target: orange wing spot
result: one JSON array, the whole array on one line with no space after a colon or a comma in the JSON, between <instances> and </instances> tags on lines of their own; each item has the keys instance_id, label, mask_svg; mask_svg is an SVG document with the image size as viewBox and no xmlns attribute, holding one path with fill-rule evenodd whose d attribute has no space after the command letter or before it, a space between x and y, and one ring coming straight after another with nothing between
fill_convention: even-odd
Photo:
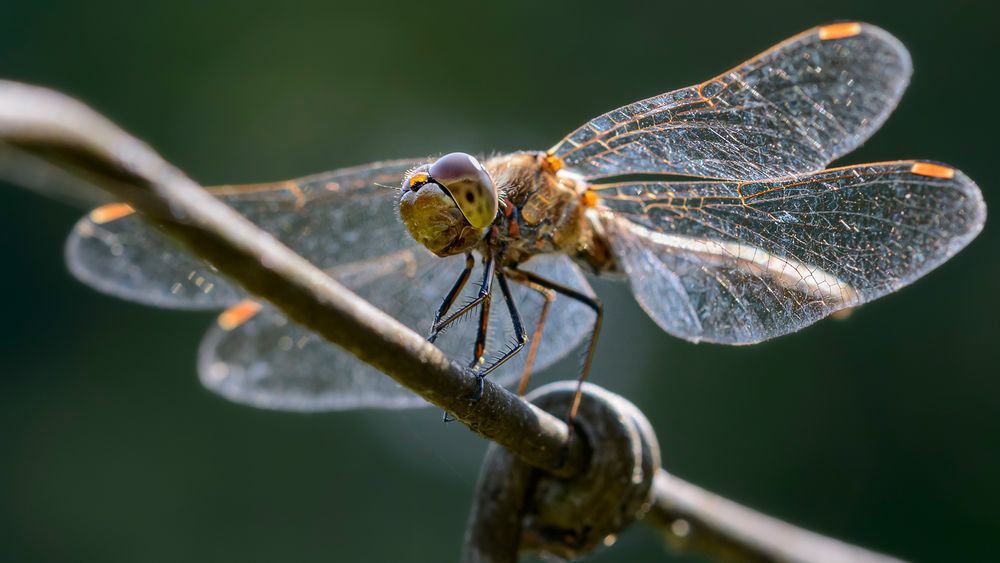
<instances>
[{"instance_id":1,"label":"orange wing spot","mask_svg":"<svg viewBox=\"0 0 1000 563\"><path fill-rule=\"evenodd\" d=\"M562 169L564 165L563 161L558 157L552 154L548 154L543 158L542 168L546 171L551 173L555 173Z\"/></svg>"},{"instance_id":2,"label":"orange wing spot","mask_svg":"<svg viewBox=\"0 0 1000 563\"><path fill-rule=\"evenodd\" d=\"M857 22L845 22L824 26L819 28L818 32L820 40L832 40L856 36L861 33L862 29L861 24Z\"/></svg>"},{"instance_id":3,"label":"orange wing spot","mask_svg":"<svg viewBox=\"0 0 1000 563\"><path fill-rule=\"evenodd\" d=\"M587 189L582 195L582 202L585 208L593 208L597 206L600 199L598 195L591 190Z\"/></svg>"},{"instance_id":4,"label":"orange wing spot","mask_svg":"<svg viewBox=\"0 0 1000 563\"><path fill-rule=\"evenodd\" d=\"M340 189L340 184L336 182L329 182L325 185L325 189L332 192L341 190Z\"/></svg>"},{"instance_id":5,"label":"orange wing spot","mask_svg":"<svg viewBox=\"0 0 1000 563\"><path fill-rule=\"evenodd\" d=\"M917 162L912 165L911 169L911 173L918 175L937 178L950 179L954 177L955 171L954 169L946 166L922 162Z\"/></svg>"},{"instance_id":6,"label":"orange wing spot","mask_svg":"<svg viewBox=\"0 0 1000 563\"><path fill-rule=\"evenodd\" d=\"M831 314L831 318L837 320L841 321L846 320L853 314L854 308L849 307L844 309L839 310Z\"/></svg>"},{"instance_id":7,"label":"orange wing spot","mask_svg":"<svg viewBox=\"0 0 1000 563\"><path fill-rule=\"evenodd\" d=\"M103 224L131 215L135 210L128 204L124 203L114 203L101 206L91 211L89 217L95 224Z\"/></svg>"},{"instance_id":8,"label":"orange wing spot","mask_svg":"<svg viewBox=\"0 0 1000 563\"><path fill-rule=\"evenodd\" d=\"M221 313L216 321L223 330L230 331L237 328L254 317L259 311L261 307L260 303L250 300L244 300Z\"/></svg>"}]
</instances>

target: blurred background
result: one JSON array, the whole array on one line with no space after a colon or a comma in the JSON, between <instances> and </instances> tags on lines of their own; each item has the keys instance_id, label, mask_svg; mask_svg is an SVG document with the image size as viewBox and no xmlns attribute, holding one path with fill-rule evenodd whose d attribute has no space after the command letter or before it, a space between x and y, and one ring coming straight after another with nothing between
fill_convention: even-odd
<instances>
[{"instance_id":1,"label":"blurred background","mask_svg":"<svg viewBox=\"0 0 1000 563\"><path fill-rule=\"evenodd\" d=\"M847 18L873 22L898 36L914 55L915 75L901 106L878 134L844 163L923 157L948 162L978 181L989 204L997 201L997 14L992 4L955 0L923 7L911 2L846 1L814 6L801 2L499 2L432 5L424 2L129 2L58 0L1 0L0 77L50 86L88 102L204 184L273 180L381 159L443 153L544 149L590 117L632 101L703 80L810 26ZM195 349L212 316L149 309L103 296L72 280L62 264L62 243L80 212L4 184L0 186L0 297L0 561L455 561L484 443L458 424L442 425L437 410L307 415L259 411L227 402L201 388L195 375ZM623 285L594 283L609 311L591 380L635 401L657 428L666 469L703 487L812 530L913 560L994 560L1000 521L1000 379L997 374L1000 327L1000 229L994 219L965 251L918 283L857 311L846 321L829 320L773 342L741 349L689 344L662 333L638 308ZM670 561L653 533L637 525L592 561ZM575 377L573 360L548 373L548 379Z\"/></svg>"}]
</instances>

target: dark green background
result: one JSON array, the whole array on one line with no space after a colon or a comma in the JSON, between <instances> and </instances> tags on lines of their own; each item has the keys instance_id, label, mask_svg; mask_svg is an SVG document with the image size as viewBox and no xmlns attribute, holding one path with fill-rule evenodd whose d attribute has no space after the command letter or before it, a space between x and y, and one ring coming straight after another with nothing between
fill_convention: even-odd
<instances>
[{"instance_id":1,"label":"dark green background","mask_svg":"<svg viewBox=\"0 0 1000 563\"><path fill-rule=\"evenodd\" d=\"M697 2L556 4L505 1L434 6L412 1L298 4L1 0L0 5L0 76L54 87L89 102L205 184L279 179L372 160L461 150L474 153L545 147L597 113L646 96L701 81L810 26L844 18L869 20L896 34L911 50L916 71L907 96L882 131L845 163L924 157L950 162L979 182L989 203L997 194L998 18L992 5L950 0L921 6L912 2ZM0 184L0 314L0 561L455 561L483 443L459 425L441 425L436 410L304 415L258 411L228 403L200 388L194 370L195 347L212 316L153 310L104 297L73 281L62 266L62 242L79 212ZM994 561L1000 525L1000 380L997 376L1000 323L999 231L995 221L963 253L913 286L865 307L844 322L830 320L772 343L746 348L691 345L661 333L619 285L597 284L610 312L591 379L636 401L658 429L666 468L702 486L814 530L918 561ZM667 558L652 532L636 526L594 561L659 561ZM573 377L571 361L555 377Z\"/></svg>"}]
</instances>

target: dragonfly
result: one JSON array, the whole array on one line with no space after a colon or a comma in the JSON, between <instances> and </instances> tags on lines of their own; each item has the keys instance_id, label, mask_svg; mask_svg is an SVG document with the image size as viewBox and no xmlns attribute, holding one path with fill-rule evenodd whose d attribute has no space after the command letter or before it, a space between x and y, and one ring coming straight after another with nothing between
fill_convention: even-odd
<instances>
[{"instance_id":1,"label":"dragonfly","mask_svg":"<svg viewBox=\"0 0 1000 563\"><path fill-rule=\"evenodd\" d=\"M626 105L590 120L545 151L525 151L479 159L461 151L431 158L379 162L281 182L208 188L212 193L367 300L414 328L477 376L525 388L528 376L584 346L580 382L588 376L604 309L586 280L589 274L627 281L641 308L667 333L692 342L751 344L794 332L838 311L853 308L904 287L943 263L974 239L984 225L986 210L980 190L961 170L935 161L903 160L826 168L862 143L880 127L899 102L912 74L909 53L894 36L868 23L842 22L809 29L706 81ZM304 411L411 407L427 404L404 388L255 299L145 223L126 203L98 206L77 223L65 247L69 268L77 278L101 291L161 308L223 310L201 344L197 370L205 386L232 400L264 408Z\"/></svg>"}]
</instances>

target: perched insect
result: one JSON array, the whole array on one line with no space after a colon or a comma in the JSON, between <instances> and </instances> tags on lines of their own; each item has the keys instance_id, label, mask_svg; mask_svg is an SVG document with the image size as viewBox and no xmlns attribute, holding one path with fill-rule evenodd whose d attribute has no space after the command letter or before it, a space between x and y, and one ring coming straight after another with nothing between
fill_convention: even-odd
<instances>
[{"instance_id":1,"label":"perched insect","mask_svg":"<svg viewBox=\"0 0 1000 563\"><path fill-rule=\"evenodd\" d=\"M798 330L831 313L870 301L908 284L950 258L978 234L985 220L985 207L978 186L951 166L923 161L897 161L824 169L827 164L858 146L879 128L901 98L911 71L909 55L895 37L863 23L840 23L811 29L706 82L630 104L593 119L544 152L520 152L484 160L457 152L435 159L382 162L280 183L211 188L212 192L367 299L428 337L482 378L491 374L506 384L547 366L587 339L582 378L587 376L603 312L581 272L627 278L640 305L666 332L691 341L746 345ZM111 204L96 209L78 223L67 245L68 264L79 279L107 293L167 308L227 308L203 342L198 368L204 384L231 399L263 407L302 410L416 406L423 402L364 364L255 301L142 222L126 204ZM477 315L473 329L455 330L456 321ZM504 307L490 307L497 287ZM478 288L466 284L478 267ZM693 177L687 182L665 175Z\"/></svg>"}]
</instances>

